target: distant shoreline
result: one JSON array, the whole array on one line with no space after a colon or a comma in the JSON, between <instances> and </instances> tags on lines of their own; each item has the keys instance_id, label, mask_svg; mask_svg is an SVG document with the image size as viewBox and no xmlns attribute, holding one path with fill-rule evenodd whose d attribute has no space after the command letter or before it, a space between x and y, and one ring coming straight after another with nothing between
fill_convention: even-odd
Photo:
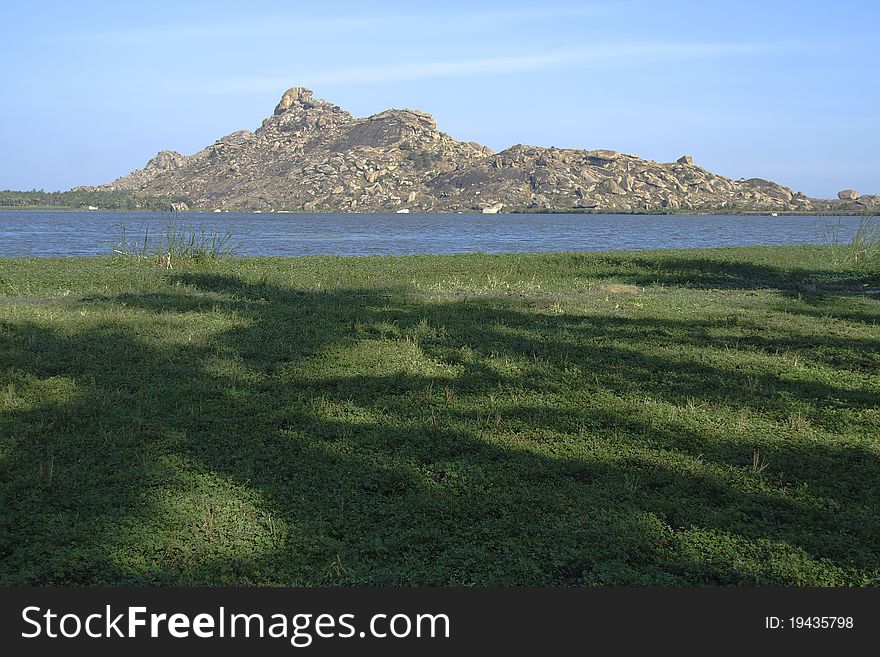
<instances>
[{"instance_id":1,"label":"distant shoreline","mask_svg":"<svg viewBox=\"0 0 880 657\"><path fill-rule=\"evenodd\" d=\"M578 209L579 210L548 210L501 212L489 214L485 216L528 215L614 215L637 216L775 216L794 216L815 217L860 216L877 214L870 212L847 210L832 212L756 211L745 212L703 211L675 211L671 212L645 211L640 212L602 211ZM378 212L374 211L362 212L343 210L297 211L283 211L279 212L230 209L219 213L212 210L192 209L180 212L167 210L129 209L118 209L100 208L93 210L82 208L51 206L0 206L0 211L34 211L67 213L71 212L92 213L106 213L110 212L156 214L252 214L275 215L330 215L335 214L358 215L393 215L396 211ZM410 212L407 216L423 216L482 215L480 211L466 212Z\"/></svg>"}]
</instances>

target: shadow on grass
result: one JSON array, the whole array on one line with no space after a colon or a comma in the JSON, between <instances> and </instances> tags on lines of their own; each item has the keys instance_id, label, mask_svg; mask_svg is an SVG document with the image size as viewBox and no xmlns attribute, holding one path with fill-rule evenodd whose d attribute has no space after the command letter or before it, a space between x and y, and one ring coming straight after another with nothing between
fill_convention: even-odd
<instances>
[{"instance_id":1,"label":"shadow on grass","mask_svg":"<svg viewBox=\"0 0 880 657\"><path fill-rule=\"evenodd\" d=\"M628 256L624 257L608 256L602 257L599 261L608 274L634 284L647 285L652 284L701 288L744 289L762 289L771 288L792 294L804 293L814 298L821 298L823 292L852 291L880 283L879 263L867 263L848 269L833 268L829 269L811 268L795 265L788 268L745 261L741 257L726 259L722 257L700 258L690 256L658 255L653 257Z\"/></svg>"},{"instance_id":2,"label":"shadow on grass","mask_svg":"<svg viewBox=\"0 0 880 657\"><path fill-rule=\"evenodd\" d=\"M1 322L5 385L31 390L31 404L13 408L0 419L9 446L0 456L4 514L0 526L0 582L7 584L424 584L877 584L880 571L880 472L876 453L854 438L832 440L816 432L779 431L775 422L799 411L818 426L860 423L847 415L877 408L876 390L738 371L651 348L682 344L693 354L718 344L712 323L556 317L531 313L504 301L435 301L413 298L398 290L299 291L222 274L172 274L173 291L93 300L87 305L152 311L153 317L65 331L34 323ZM741 430L724 422L738 411L762 420ZM829 351L873 348L866 340L826 344ZM40 480L40 465L53 458L52 484ZM700 419L703 406L728 413ZM784 348L813 348L808 340Z\"/></svg>"}]
</instances>

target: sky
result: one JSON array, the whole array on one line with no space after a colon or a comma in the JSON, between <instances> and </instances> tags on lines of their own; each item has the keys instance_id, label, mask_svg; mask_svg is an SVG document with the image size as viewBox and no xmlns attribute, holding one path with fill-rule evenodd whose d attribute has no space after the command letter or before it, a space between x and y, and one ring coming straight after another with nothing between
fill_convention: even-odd
<instances>
[{"instance_id":1,"label":"sky","mask_svg":"<svg viewBox=\"0 0 880 657\"><path fill-rule=\"evenodd\" d=\"M287 88L299 85L361 117L392 107L411 107L432 113L441 131L500 150L519 143L570 148L608 148L663 162L691 153L698 165L725 176L769 178L812 196L831 197L844 187L880 195L880 4L876 0L825 2L806 0L705 2L640 0L565 2L336 2L53 2L0 0L0 153L0 188L58 190L107 182L143 165L160 150L173 149L189 155L232 131L257 128Z\"/></svg>"}]
</instances>

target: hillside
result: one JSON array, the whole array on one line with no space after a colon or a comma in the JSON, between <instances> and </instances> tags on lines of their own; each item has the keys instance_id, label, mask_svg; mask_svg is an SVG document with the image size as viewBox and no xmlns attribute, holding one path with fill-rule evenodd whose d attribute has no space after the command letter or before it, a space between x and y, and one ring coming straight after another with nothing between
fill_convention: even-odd
<instances>
[{"instance_id":1,"label":"hillside","mask_svg":"<svg viewBox=\"0 0 880 657\"><path fill-rule=\"evenodd\" d=\"M284 93L273 113L256 131L241 130L228 135L189 157L173 151L161 151L144 167L105 185L77 190L124 191L188 199L192 209L226 209L312 211L396 211L404 208L414 212L506 211L674 212L678 211L753 212L867 212L880 207L880 198L847 190L834 200L815 199L770 181L757 178L734 180L706 171L686 155L671 163L660 163L610 150L583 150L517 145L500 152L472 142L462 142L439 130L431 115L412 109L391 109L366 118L357 118L330 102L314 98L310 90L295 86Z\"/></svg>"}]
</instances>

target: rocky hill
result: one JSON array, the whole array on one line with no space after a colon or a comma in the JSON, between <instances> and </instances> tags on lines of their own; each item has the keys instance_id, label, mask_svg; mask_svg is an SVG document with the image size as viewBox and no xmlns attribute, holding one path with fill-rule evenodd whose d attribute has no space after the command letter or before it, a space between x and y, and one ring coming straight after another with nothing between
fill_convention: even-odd
<instances>
[{"instance_id":1,"label":"rocky hill","mask_svg":"<svg viewBox=\"0 0 880 657\"><path fill-rule=\"evenodd\" d=\"M686 155L672 163L659 163L609 150L580 150L517 145L497 153L474 142L461 142L440 131L431 115L411 109L391 109L366 118L357 118L333 104L313 97L311 90L295 87L285 92L273 113L256 131L235 131L191 156L162 150L141 169L104 186L76 189L121 190L188 199L193 209L232 209L273 211L399 211L477 212L520 211L658 212L692 211L749 212L862 212L880 207L880 198L846 190L835 200L813 199L778 184L758 178L734 180L708 172Z\"/></svg>"}]
</instances>

